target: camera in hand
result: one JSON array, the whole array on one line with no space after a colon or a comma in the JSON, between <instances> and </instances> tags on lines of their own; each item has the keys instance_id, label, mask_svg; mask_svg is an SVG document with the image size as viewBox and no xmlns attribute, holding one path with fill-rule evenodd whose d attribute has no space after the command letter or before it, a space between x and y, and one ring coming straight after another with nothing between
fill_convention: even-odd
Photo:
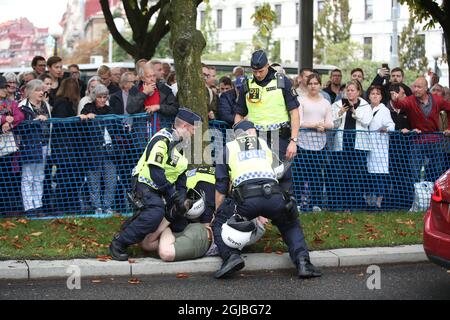
<instances>
[{"instance_id":1,"label":"camera in hand","mask_svg":"<svg viewBox=\"0 0 450 320\"><path fill-rule=\"evenodd\" d=\"M388 71L388 73L384 76L384 80L385 78L388 82L390 79L390 72L389 74L390 70L389 67L387 63L383 63L382 66L382 68L386 68Z\"/></svg>"}]
</instances>

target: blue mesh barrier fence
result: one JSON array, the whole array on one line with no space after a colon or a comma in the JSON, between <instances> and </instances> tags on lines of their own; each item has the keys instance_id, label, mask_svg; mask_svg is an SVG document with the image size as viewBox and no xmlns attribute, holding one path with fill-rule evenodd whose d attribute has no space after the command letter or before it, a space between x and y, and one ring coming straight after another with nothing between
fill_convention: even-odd
<instances>
[{"instance_id":1,"label":"blue mesh barrier fence","mask_svg":"<svg viewBox=\"0 0 450 320\"><path fill-rule=\"evenodd\" d=\"M22 122L14 131L15 142L3 136L0 145L1 190L0 215L4 217L23 215L34 216L38 214L55 215L89 214L95 216L109 215L113 212L130 213L131 209L126 199L126 193L130 188L131 171L141 155L150 137L161 128L171 126L174 119L142 114L130 116L120 116L114 115L98 116L93 120L81 121L78 117L63 119L51 119L45 122L35 121ZM415 183L422 181L433 181L449 168L450 139L443 137L442 133L406 135L396 132L390 133L329 131L325 140L319 135L310 135L307 143L299 146L297 155L292 163L292 171L294 191L299 206L305 211L324 209L332 211L378 209L410 209L417 192ZM220 121L209 121L210 135L202 138L212 141L210 149L202 155L220 157L224 143L232 137L227 134L228 124ZM14 143L20 148L15 153Z\"/></svg>"}]
</instances>

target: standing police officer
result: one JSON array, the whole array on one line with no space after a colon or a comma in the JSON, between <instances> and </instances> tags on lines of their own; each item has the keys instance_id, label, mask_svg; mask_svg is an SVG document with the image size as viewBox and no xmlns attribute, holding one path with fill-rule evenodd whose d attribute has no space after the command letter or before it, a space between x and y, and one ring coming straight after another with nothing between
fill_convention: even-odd
<instances>
[{"instance_id":1,"label":"standing police officer","mask_svg":"<svg viewBox=\"0 0 450 320\"><path fill-rule=\"evenodd\" d=\"M267 138L266 142L273 149L273 140L277 134L279 137L279 159L284 160L291 161L297 153L297 138L299 130L299 118L298 109L299 105L296 92L292 88L290 80L280 73L277 73L273 68L269 66L267 56L263 50L257 50L252 54L251 65L253 76L246 81L240 89L240 93L236 108L235 125L246 117L254 123L260 137ZM292 192L292 180L291 171L289 167L280 181L280 185L287 191ZM266 135L260 135L263 131Z\"/></svg>"},{"instance_id":2,"label":"standing police officer","mask_svg":"<svg viewBox=\"0 0 450 320\"><path fill-rule=\"evenodd\" d=\"M244 120L235 125L236 139L226 144L224 164L216 164L216 214L212 223L214 238L223 261L221 268L215 274L215 278L223 278L243 268L245 264L238 248L231 248L223 242L222 226L234 213L246 220L254 219L259 215L271 219L273 224L280 230L284 241L287 245L291 259L297 267L299 278L321 277L321 272L311 264L307 247L304 236L298 217L297 207L295 202L279 184L272 166L273 162L273 154L265 141L257 137L255 127L252 122ZM224 199L228 192L230 179L232 183L232 199Z\"/></svg>"},{"instance_id":3,"label":"standing police officer","mask_svg":"<svg viewBox=\"0 0 450 320\"><path fill-rule=\"evenodd\" d=\"M156 231L164 216L171 222L177 214L182 215L187 211L184 203L186 196L186 172L188 165L188 159L183 155L182 146L187 144L194 133L196 122L202 122L202 117L188 109L181 108L176 116L172 129L162 129L152 137L133 172L133 182L137 206L140 207L134 216L124 224L120 233L114 237L110 246L110 252L113 259L121 261L128 260L127 247L133 244L140 243L148 234Z\"/></svg>"}]
</instances>

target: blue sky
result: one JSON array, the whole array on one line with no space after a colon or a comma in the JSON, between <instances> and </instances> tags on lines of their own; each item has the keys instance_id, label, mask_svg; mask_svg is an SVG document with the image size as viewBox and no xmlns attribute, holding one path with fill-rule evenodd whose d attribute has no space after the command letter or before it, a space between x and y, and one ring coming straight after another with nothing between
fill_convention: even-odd
<instances>
[{"instance_id":1,"label":"blue sky","mask_svg":"<svg viewBox=\"0 0 450 320\"><path fill-rule=\"evenodd\" d=\"M50 27L56 25L60 20L66 8L68 0L0 0L0 22L4 22L8 20L12 20L21 17L26 17L38 27Z\"/></svg>"}]
</instances>

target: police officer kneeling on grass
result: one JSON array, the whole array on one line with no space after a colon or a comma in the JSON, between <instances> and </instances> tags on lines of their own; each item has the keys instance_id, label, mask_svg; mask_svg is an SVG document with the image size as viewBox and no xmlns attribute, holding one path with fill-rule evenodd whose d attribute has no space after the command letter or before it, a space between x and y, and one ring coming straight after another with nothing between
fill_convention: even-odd
<instances>
[{"instance_id":1,"label":"police officer kneeling on grass","mask_svg":"<svg viewBox=\"0 0 450 320\"><path fill-rule=\"evenodd\" d=\"M278 185L277 177L272 167L273 155L266 142L257 137L253 122L243 120L234 126L236 139L227 143L224 158L224 163L216 165L216 213L212 224L215 243L223 260L222 266L215 274L215 278L223 278L243 268L245 264L240 255L241 242L245 242L253 226L244 220L250 220L260 215L272 220L272 222L280 231L284 241L288 247L290 256L297 268L299 278L321 277L321 273L310 261L309 254L302 229L298 217L297 206L294 199ZM225 199L229 186L230 179L232 183L232 199ZM237 236L242 232L242 237Z\"/></svg>"},{"instance_id":2,"label":"police officer kneeling on grass","mask_svg":"<svg viewBox=\"0 0 450 320\"><path fill-rule=\"evenodd\" d=\"M110 246L110 253L114 260L124 261L128 259L127 247L133 244L140 243L148 234L156 231L164 216L171 221L175 218L174 215L183 215L186 211L185 201L186 197L186 172L188 165L188 159L183 155L182 146L187 145L194 132L196 123L202 122L202 117L188 109L182 108L177 115L172 129L162 129L152 137L133 172L132 180L134 192L130 197L137 207L136 214L124 223L121 232L114 237Z\"/></svg>"}]
</instances>

